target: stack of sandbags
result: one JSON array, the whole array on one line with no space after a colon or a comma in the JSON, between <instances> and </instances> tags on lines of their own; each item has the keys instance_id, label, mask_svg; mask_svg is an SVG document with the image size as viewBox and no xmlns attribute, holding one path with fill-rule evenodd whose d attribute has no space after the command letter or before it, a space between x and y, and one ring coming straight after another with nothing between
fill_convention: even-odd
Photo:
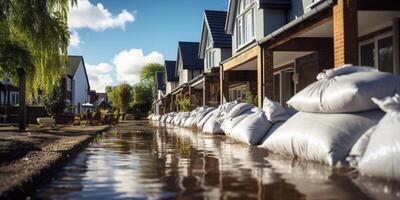
<instances>
[{"instance_id":1,"label":"stack of sandbags","mask_svg":"<svg viewBox=\"0 0 400 200\"><path fill-rule=\"evenodd\" d=\"M227 115L232 108L239 102L235 101L232 101L234 102L229 102L222 104L217 108L216 112L214 112L212 116L211 115L204 124L202 128L202 130L204 133L215 134L222 134L224 133L222 129L221 130L221 125L224 121Z\"/></svg>"},{"instance_id":2,"label":"stack of sandbags","mask_svg":"<svg viewBox=\"0 0 400 200\"><path fill-rule=\"evenodd\" d=\"M278 153L286 154L309 160L316 161L332 165L343 163L350 150L356 141L370 128L377 124L383 114L371 100L372 96L380 98L393 95L400 90L400 81L399 77L388 73L380 72L373 68L366 67L345 66L341 68L329 70L318 75L318 81L310 85L289 100L288 104L300 112L296 114L278 128L265 140L261 146Z\"/></svg>"},{"instance_id":3,"label":"stack of sandbags","mask_svg":"<svg viewBox=\"0 0 400 200\"><path fill-rule=\"evenodd\" d=\"M363 143L368 145L364 148L365 152L362 151L364 145L360 145L361 147L360 153L361 159L358 164L359 171L363 174L388 179L392 179L400 181L400 97L397 93L394 97L389 97L382 100L373 99L386 114L379 122L374 129L370 131L370 137L365 139Z\"/></svg>"},{"instance_id":4,"label":"stack of sandbags","mask_svg":"<svg viewBox=\"0 0 400 200\"><path fill-rule=\"evenodd\" d=\"M176 114L176 112L171 112L170 114L169 112L166 120L166 123L170 124L175 116Z\"/></svg>"},{"instance_id":5,"label":"stack of sandbags","mask_svg":"<svg viewBox=\"0 0 400 200\"><path fill-rule=\"evenodd\" d=\"M212 107L201 107L198 111L196 115L192 121L190 125L190 127L196 127L199 122L210 112L216 109Z\"/></svg>"},{"instance_id":6,"label":"stack of sandbags","mask_svg":"<svg viewBox=\"0 0 400 200\"><path fill-rule=\"evenodd\" d=\"M222 125L222 129L224 130L226 135L237 140L245 143L251 145L258 145L262 139L266 137L270 128L279 123L285 121L290 117L285 108L284 108L278 103L265 98L263 105L263 109L256 108L254 105L241 103L235 106L230 112L227 116L227 118Z\"/></svg>"}]
</instances>

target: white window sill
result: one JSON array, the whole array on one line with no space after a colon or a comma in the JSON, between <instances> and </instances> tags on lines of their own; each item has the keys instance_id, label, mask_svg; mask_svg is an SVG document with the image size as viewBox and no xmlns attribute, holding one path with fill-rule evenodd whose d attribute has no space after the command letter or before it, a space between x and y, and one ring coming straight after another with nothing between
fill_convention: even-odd
<instances>
[{"instance_id":1,"label":"white window sill","mask_svg":"<svg viewBox=\"0 0 400 200\"><path fill-rule=\"evenodd\" d=\"M235 51L238 52L249 46L255 42L256 42L256 39L254 38L248 42L244 44L239 46Z\"/></svg>"}]
</instances>

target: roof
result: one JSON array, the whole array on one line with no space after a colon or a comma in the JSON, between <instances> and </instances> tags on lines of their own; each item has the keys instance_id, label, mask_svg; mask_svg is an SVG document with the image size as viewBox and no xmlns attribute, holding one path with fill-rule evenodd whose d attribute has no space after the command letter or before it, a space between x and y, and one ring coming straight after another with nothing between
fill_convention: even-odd
<instances>
[{"instance_id":1,"label":"roof","mask_svg":"<svg viewBox=\"0 0 400 200\"><path fill-rule=\"evenodd\" d=\"M70 55L68 57L68 68L66 76L67 75L73 77L74 77L77 70L81 62L82 62L83 67L87 81L87 83L90 91L90 85L86 69L83 57L84 56Z\"/></svg>"},{"instance_id":2,"label":"roof","mask_svg":"<svg viewBox=\"0 0 400 200\"><path fill-rule=\"evenodd\" d=\"M182 60L183 69L202 70L203 68L204 63L203 59L198 58L199 43L197 42L179 42L178 50L178 54L180 54L181 62Z\"/></svg>"},{"instance_id":3,"label":"roof","mask_svg":"<svg viewBox=\"0 0 400 200\"><path fill-rule=\"evenodd\" d=\"M165 65L166 79L167 79L166 81L170 82L174 82L179 81L179 77L177 77L175 73L176 65L176 61L165 61Z\"/></svg>"},{"instance_id":4,"label":"roof","mask_svg":"<svg viewBox=\"0 0 400 200\"><path fill-rule=\"evenodd\" d=\"M83 58L82 56L68 56L68 68L67 75L72 76L74 76L78 68L80 63L82 62Z\"/></svg>"},{"instance_id":5,"label":"roof","mask_svg":"<svg viewBox=\"0 0 400 200\"><path fill-rule=\"evenodd\" d=\"M225 33L225 31L224 31L227 13L226 11L217 11L205 10L205 18L213 40L213 44L214 48L231 48L232 44L232 40L231 35Z\"/></svg>"},{"instance_id":6,"label":"roof","mask_svg":"<svg viewBox=\"0 0 400 200\"><path fill-rule=\"evenodd\" d=\"M157 71L155 75L156 75L156 82L157 90L165 90L164 72L160 71Z\"/></svg>"}]
</instances>

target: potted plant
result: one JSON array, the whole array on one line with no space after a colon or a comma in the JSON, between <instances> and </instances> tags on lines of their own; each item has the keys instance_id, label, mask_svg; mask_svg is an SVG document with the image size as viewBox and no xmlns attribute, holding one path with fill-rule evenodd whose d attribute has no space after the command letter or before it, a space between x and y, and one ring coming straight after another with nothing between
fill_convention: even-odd
<instances>
[{"instance_id":1,"label":"potted plant","mask_svg":"<svg viewBox=\"0 0 400 200\"><path fill-rule=\"evenodd\" d=\"M37 118L37 121L40 126L49 127L54 125L55 123L55 119L56 115L62 113L62 112L66 106L64 96L62 92L61 87L55 86L54 86L51 91L48 92L44 94L43 102L47 113L50 117Z\"/></svg>"}]
</instances>

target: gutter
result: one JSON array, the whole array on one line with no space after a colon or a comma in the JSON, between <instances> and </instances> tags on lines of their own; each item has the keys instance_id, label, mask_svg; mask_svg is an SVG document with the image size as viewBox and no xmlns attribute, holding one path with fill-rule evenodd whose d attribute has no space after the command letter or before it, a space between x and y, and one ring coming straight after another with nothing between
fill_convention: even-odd
<instances>
[{"instance_id":1,"label":"gutter","mask_svg":"<svg viewBox=\"0 0 400 200\"><path fill-rule=\"evenodd\" d=\"M326 1L322 3L323 2L320 3L308 12L296 19L292 21L273 32L257 42L259 43L257 44L261 45L269 41L274 39L274 37L275 37L290 29L295 26L312 17L319 13L324 11L329 8L333 6L334 2L333 0L326 0Z\"/></svg>"}]
</instances>

